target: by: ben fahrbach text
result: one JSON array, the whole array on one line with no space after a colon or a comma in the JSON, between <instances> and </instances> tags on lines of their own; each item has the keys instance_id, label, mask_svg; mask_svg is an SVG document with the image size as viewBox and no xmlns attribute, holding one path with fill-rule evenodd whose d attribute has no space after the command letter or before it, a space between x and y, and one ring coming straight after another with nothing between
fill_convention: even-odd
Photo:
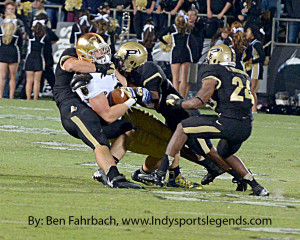
<instances>
[{"instance_id":1,"label":"by: ben fahrbach text","mask_svg":"<svg viewBox=\"0 0 300 240\"><path fill-rule=\"evenodd\" d=\"M43 218L38 218L34 216L28 216L28 225L36 227L44 225L50 226L50 225L54 226L69 225L105 225L110 226L115 225L113 226L118 226L118 221L117 223L116 219L111 216L104 218L99 218L92 216L88 217L78 216L73 216L63 217L59 218L51 216L46 216Z\"/></svg>"}]
</instances>

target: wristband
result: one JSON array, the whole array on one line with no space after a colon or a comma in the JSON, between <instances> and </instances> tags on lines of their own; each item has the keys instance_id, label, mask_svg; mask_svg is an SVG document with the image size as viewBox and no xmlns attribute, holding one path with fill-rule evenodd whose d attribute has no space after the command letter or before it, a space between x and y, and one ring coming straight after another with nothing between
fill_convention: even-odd
<instances>
[{"instance_id":1,"label":"wristband","mask_svg":"<svg viewBox=\"0 0 300 240\"><path fill-rule=\"evenodd\" d=\"M132 98L129 98L128 100L124 102L128 107L129 108L131 108L136 102L136 100Z\"/></svg>"},{"instance_id":2,"label":"wristband","mask_svg":"<svg viewBox=\"0 0 300 240\"><path fill-rule=\"evenodd\" d=\"M199 99L202 103L204 105L205 104L203 100L198 96L195 96L195 98Z\"/></svg>"}]
</instances>

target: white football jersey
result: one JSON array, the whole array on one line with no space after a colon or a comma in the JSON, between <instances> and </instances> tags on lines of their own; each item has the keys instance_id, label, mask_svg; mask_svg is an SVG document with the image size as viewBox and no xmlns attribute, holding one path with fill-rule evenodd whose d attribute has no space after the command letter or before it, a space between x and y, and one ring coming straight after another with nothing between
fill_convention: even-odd
<instances>
[{"instance_id":1,"label":"white football jersey","mask_svg":"<svg viewBox=\"0 0 300 240\"><path fill-rule=\"evenodd\" d=\"M103 93L107 97L110 92L114 90L116 86L119 82L115 75L116 74L106 75L105 77L101 77L101 73L91 73L89 74L93 77L90 82L86 87L87 91L83 91L80 88L76 90L76 92L79 96L83 102L85 102L89 107L90 105L88 100L95 97L100 94Z\"/></svg>"}]
</instances>

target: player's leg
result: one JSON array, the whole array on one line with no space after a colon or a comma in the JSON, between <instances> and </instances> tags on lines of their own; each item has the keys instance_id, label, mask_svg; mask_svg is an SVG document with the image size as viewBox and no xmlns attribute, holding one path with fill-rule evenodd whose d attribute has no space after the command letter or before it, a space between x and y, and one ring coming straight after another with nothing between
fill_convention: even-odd
<instances>
[{"instance_id":1,"label":"player's leg","mask_svg":"<svg viewBox=\"0 0 300 240\"><path fill-rule=\"evenodd\" d=\"M94 151L96 159L98 165L105 173L108 179L107 182L107 186L114 188L136 188L138 189L143 188L142 186L132 183L126 180L124 176L119 172L113 157L110 152L110 145L108 140L104 133L99 116L91 109L83 103L74 101L72 103L66 104L60 108L62 119L62 123L65 129L73 136L79 138L86 144L91 147Z\"/></svg>"},{"instance_id":2,"label":"player's leg","mask_svg":"<svg viewBox=\"0 0 300 240\"><path fill-rule=\"evenodd\" d=\"M111 151L111 153L117 161L117 162L123 158L126 153L131 141L134 136L134 130L130 130L121 135L112 143L110 153Z\"/></svg>"},{"instance_id":3,"label":"player's leg","mask_svg":"<svg viewBox=\"0 0 300 240\"><path fill-rule=\"evenodd\" d=\"M234 155L238 150L241 147L242 143L232 143L225 139L221 139L218 145L218 152L232 168L236 172L241 176L243 180L247 182L251 187L253 191L254 195L261 196L267 196L269 195L268 191L257 182L254 178L251 172L249 171L241 160L241 159ZM239 177L238 175L237 178Z\"/></svg>"}]
</instances>

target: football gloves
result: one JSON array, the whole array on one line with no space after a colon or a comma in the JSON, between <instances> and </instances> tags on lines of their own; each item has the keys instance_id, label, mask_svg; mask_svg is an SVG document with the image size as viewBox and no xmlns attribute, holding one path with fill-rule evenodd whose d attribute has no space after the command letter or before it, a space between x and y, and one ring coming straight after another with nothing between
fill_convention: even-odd
<instances>
[{"instance_id":1,"label":"football gloves","mask_svg":"<svg viewBox=\"0 0 300 240\"><path fill-rule=\"evenodd\" d=\"M185 99L180 99L180 97L174 94L169 94L171 95L168 95L166 99L166 103L168 106L177 107L181 107L181 105L184 100Z\"/></svg>"},{"instance_id":2,"label":"football gloves","mask_svg":"<svg viewBox=\"0 0 300 240\"><path fill-rule=\"evenodd\" d=\"M136 100L137 95L136 94L133 88L129 87L121 87L120 89L126 94L128 98L132 98Z\"/></svg>"},{"instance_id":3,"label":"football gloves","mask_svg":"<svg viewBox=\"0 0 300 240\"><path fill-rule=\"evenodd\" d=\"M149 104L152 98L152 96L149 90L145 88L139 87L138 86L135 90L137 96L141 98L142 102L146 104Z\"/></svg>"},{"instance_id":4,"label":"football gloves","mask_svg":"<svg viewBox=\"0 0 300 240\"><path fill-rule=\"evenodd\" d=\"M112 74L114 71L114 64L112 63L102 64L98 64L100 63L95 62L96 72L101 73L102 75L102 77L104 77L108 74Z\"/></svg>"},{"instance_id":5,"label":"football gloves","mask_svg":"<svg viewBox=\"0 0 300 240\"><path fill-rule=\"evenodd\" d=\"M73 92L75 92L77 89L86 87L90 82L93 77L88 73L83 73L79 74L75 74L73 77L73 78L70 83L70 87L71 87Z\"/></svg>"}]
</instances>

